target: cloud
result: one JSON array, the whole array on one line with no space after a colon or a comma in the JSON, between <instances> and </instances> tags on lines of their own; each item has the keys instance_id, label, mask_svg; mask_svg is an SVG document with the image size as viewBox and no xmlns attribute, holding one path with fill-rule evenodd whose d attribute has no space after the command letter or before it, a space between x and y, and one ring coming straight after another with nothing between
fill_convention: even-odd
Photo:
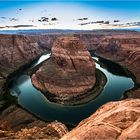
<instances>
[{"instance_id":1,"label":"cloud","mask_svg":"<svg viewBox=\"0 0 140 140\"><path fill-rule=\"evenodd\" d=\"M0 29L11 28L19 28L32 27L36 27L33 25L16 25L14 26L6 26L0 27Z\"/></svg>"}]
</instances>

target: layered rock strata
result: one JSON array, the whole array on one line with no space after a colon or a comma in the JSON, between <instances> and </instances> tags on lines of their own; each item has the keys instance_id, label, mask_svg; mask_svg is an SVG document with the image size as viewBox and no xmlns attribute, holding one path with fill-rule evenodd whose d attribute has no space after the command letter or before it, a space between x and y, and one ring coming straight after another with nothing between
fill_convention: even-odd
<instances>
[{"instance_id":1,"label":"layered rock strata","mask_svg":"<svg viewBox=\"0 0 140 140\"><path fill-rule=\"evenodd\" d=\"M136 82L139 83L140 83L140 75L139 71L140 63L140 35L138 36L139 35L132 36L130 33L130 35L123 36L125 35L108 36L100 43L96 51L99 55L106 58L117 62L122 65L122 66L127 68L134 74L136 78Z\"/></svg>"},{"instance_id":2,"label":"layered rock strata","mask_svg":"<svg viewBox=\"0 0 140 140\"><path fill-rule=\"evenodd\" d=\"M78 38L74 37L60 37L54 44L52 48L52 55L49 61L44 62L43 64L36 73L32 75L32 81L33 85L45 93L48 98L50 99L50 97L57 101L57 102L67 104L66 101L68 101L72 100L77 97L79 97L84 94L86 94L87 91L91 90L94 86L96 81L95 74L95 64L90 54Z\"/></svg>"},{"instance_id":3,"label":"layered rock strata","mask_svg":"<svg viewBox=\"0 0 140 140\"><path fill-rule=\"evenodd\" d=\"M6 79L9 75L10 74L17 70L22 66L31 62L34 60L46 51L52 45L53 41L56 37L55 35L44 35L38 36L20 35L8 35L0 34L0 91L1 91L0 93L2 93L2 88L4 83Z\"/></svg>"}]
</instances>

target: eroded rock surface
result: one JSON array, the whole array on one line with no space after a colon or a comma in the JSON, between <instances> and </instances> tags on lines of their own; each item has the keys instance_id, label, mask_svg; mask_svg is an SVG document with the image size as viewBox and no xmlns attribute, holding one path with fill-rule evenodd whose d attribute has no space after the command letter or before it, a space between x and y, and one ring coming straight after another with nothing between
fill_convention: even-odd
<instances>
[{"instance_id":1,"label":"eroded rock surface","mask_svg":"<svg viewBox=\"0 0 140 140\"><path fill-rule=\"evenodd\" d=\"M129 91L127 91L124 95L125 98L134 98L132 99L136 98L140 99L140 88L136 88L138 89L133 89Z\"/></svg>"},{"instance_id":2,"label":"eroded rock surface","mask_svg":"<svg viewBox=\"0 0 140 140\"><path fill-rule=\"evenodd\" d=\"M11 106L4 111L2 113L0 117L0 139L44 139L57 140L67 133L68 131L67 127L63 124L60 122L55 121L53 122L46 122L42 121L30 114L24 110L14 105L12 106Z\"/></svg>"},{"instance_id":3,"label":"eroded rock surface","mask_svg":"<svg viewBox=\"0 0 140 140\"><path fill-rule=\"evenodd\" d=\"M111 102L106 104L101 107L92 115L88 118L79 123L79 125L70 132L64 136L61 140L79 140L98 139L118 139L122 140L131 139L140 139L140 100L138 99L129 99L127 100L119 101L115 102Z\"/></svg>"},{"instance_id":4,"label":"eroded rock surface","mask_svg":"<svg viewBox=\"0 0 140 140\"><path fill-rule=\"evenodd\" d=\"M32 82L34 86L41 90L45 93L49 92L48 95L48 99L51 95L51 98L53 98L58 101L58 102L63 103L68 100L68 101L81 95L86 94L87 91L91 90L94 86L96 81L95 74L95 64L93 60L90 55L90 54L78 38L74 37L60 37L54 44L52 48L52 55L49 61L44 62L43 64L35 74L33 74L32 78Z\"/></svg>"},{"instance_id":5,"label":"eroded rock surface","mask_svg":"<svg viewBox=\"0 0 140 140\"><path fill-rule=\"evenodd\" d=\"M122 66L127 68L133 73L136 78L136 82L139 83L140 83L140 75L139 71L140 63L140 35L133 35L129 34L127 35L123 35L107 36L99 45L97 50L97 54L98 54L106 58L117 62L122 65Z\"/></svg>"},{"instance_id":6,"label":"eroded rock surface","mask_svg":"<svg viewBox=\"0 0 140 140\"><path fill-rule=\"evenodd\" d=\"M39 36L21 35L8 35L0 34L0 91L1 91L0 93L2 93L2 88L5 81L8 75L19 69L20 67L33 61L34 60L46 51L46 50L51 47L53 42L56 37L55 35L43 35Z\"/></svg>"}]
</instances>

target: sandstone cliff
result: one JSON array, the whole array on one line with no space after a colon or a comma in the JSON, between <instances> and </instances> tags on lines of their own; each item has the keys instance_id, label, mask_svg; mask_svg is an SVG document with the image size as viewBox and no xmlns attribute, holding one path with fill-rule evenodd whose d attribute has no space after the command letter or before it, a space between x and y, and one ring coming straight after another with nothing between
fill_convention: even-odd
<instances>
[{"instance_id":1,"label":"sandstone cliff","mask_svg":"<svg viewBox=\"0 0 140 140\"><path fill-rule=\"evenodd\" d=\"M139 83L140 83L140 75L139 71L140 63L140 35L135 35L127 34L129 35L124 35L106 36L106 38L99 44L96 52L103 57L106 57L104 58L109 59L117 62L124 67L125 67L131 71L135 76L136 78L136 82Z\"/></svg>"},{"instance_id":2,"label":"sandstone cliff","mask_svg":"<svg viewBox=\"0 0 140 140\"><path fill-rule=\"evenodd\" d=\"M2 88L5 81L8 75L19 69L19 67L20 67L28 63L29 63L35 59L39 56L47 50L45 49L51 48L49 47L53 45L52 44L56 37L55 35L43 35L39 36L17 35L0 35L0 90L2 93Z\"/></svg>"}]
</instances>

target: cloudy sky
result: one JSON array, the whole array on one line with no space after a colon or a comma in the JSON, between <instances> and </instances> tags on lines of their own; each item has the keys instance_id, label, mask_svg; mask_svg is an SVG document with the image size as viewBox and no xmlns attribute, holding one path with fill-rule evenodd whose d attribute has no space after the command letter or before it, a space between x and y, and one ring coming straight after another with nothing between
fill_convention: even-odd
<instances>
[{"instance_id":1,"label":"cloudy sky","mask_svg":"<svg viewBox=\"0 0 140 140\"><path fill-rule=\"evenodd\" d=\"M21 1L23 0L18 0L4 1L0 0L0 29L9 29L22 28L57 29L91 29L114 28L139 28L140 26L140 1L124 1L118 0L120 1L115 1L111 0L105 1L97 0L99 1L87 0L79 0L75 1L69 0L34 0L26 1L28 0Z\"/></svg>"}]
</instances>

